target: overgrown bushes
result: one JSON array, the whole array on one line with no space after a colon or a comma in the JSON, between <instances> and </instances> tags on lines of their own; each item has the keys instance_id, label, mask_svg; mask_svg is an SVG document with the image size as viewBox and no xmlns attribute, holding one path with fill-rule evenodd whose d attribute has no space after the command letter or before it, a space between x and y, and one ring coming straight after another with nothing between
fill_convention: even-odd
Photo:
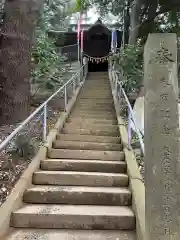
<instances>
[{"instance_id":1,"label":"overgrown bushes","mask_svg":"<svg viewBox=\"0 0 180 240\"><path fill-rule=\"evenodd\" d=\"M120 73L120 81L122 81L124 88L127 92L136 92L142 82L143 68L143 47L139 45L132 46L128 45L124 50L117 53L112 56L112 59L114 62L116 70Z\"/></svg>"}]
</instances>

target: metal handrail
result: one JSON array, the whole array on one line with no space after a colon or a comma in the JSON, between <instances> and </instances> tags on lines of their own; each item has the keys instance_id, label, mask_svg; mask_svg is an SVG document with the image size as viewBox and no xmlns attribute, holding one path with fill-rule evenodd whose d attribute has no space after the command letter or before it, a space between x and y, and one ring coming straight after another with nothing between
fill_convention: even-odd
<instances>
[{"instance_id":1,"label":"metal handrail","mask_svg":"<svg viewBox=\"0 0 180 240\"><path fill-rule=\"evenodd\" d=\"M136 132L139 139L140 144L143 155L145 154L143 138L144 137L142 133L138 127L137 124L135 116L131 105L126 93L125 92L124 88L122 87L122 83L118 81L117 80L117 75L118 71L113 70L111 66L110 69L110 71L116 75L113 78L113 74L111 74L112 78L111 77L112 85L114 88L115 94L115 98L118 98L118 95L117 90L119 85L120 92L119 90L119 95L121 95L121 91L123 95L128 107L128 146L130 149L131 145L131 139L132 141L131 132L131 121L133 122L135 129ZM113 85L114 83L114 87Z\"/></svg>"},{"instance_id":2,"label":"metal handrail","mask_svg":"<svg viewBox=\"0 0 180 240\"><path fill-rule=\"evenodd\" d=\"M67 86L72 83L74 83L75 80L78 76L79 74L79 84L82 84L84 83L84 81L81 83L81 73L84 68L86 65L85 63L70 79L53 94L43 103L27 118L6 138L0 145L0 151L2 151L17 133L20 132L27 123L29 123L32 118L43 109L44 110L43 125L43 138L44 142L46 140L47 132L47 104L59 93L64 89L65 112L66 111L67 103ZM86 76L86 74L84 79L85 81Z\"/></svg>"},{"instance_id":3,"label":"metal handrail","mask_svg":"<svg viewBox=\"0 0 180 240\"><path fill-rule=\"evenodd\" d=\"M124 89L122 87L121 90L123 94L125 99L128 106L128 126L129 138L128 136L129 141L129 145L131 145L131 127L130 123L132 119L133 125L134 123L135 130L139 139L141 147L141 149L143 153L143 156L145 152L144 149L144 144L142 134L138 127L137 126L136 119L134 115L134 113L128 98L126 94Z\"/></svg>"},{"instance_id":4,"label":"metal handrail","mask_svg":"<svg viewBox=\"0 0 180 240\"><path fill-rule=\"evenodd\" d=\"M67 45L60 48L66 48L76 46L78 46L77 42L76 44Z\"/></svg>"}]
</instances>

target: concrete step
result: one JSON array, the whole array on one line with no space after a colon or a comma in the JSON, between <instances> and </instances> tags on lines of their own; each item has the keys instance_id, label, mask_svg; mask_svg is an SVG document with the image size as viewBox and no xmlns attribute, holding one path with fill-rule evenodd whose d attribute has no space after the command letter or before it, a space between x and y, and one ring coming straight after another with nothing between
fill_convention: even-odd
<instances>
[{"instance_id":1,"label":"concrete step","mask_svg":"<svg viewBox=\"0 0 180 240\"><path fill-rule=\"evenodd\" d=\"M79 98L78 100L77 98L76 105L87 105L91 104L89 105L105 106L114 106L114 104L113 99L109 100L108 98L108 100L104 99L103 100L99 99L100 100L96 99L96 100L91 99Z\"/></svg>"},{"instance_id":2,"label":"concrete step","mask_svg":"<svg viewBox=\"0 0 180 240\"><path fill-rule=\"evenodd\" d=\"M78 159L85 160L83 159L90 160L94 160L111 161L124 161L125 156L123 151L108 151L90 150L77 150L59 149L53 149L48 152L48 156L49 158L58 159Z\"/></svg>"},{"instance_id":3,"label":"concrete step","mask_svg":"<svg viewBox=\"0 0 180 240\"><path fill-rule=\"evenodd\" d=\"M75 105L78 106L90 106L105 107L114 107L114 105L112 101L104 101L106 102L102 101L95 101L92 99L85 99L87 100L83 99L79 99L76 103Z\"/></svg>"},{"instance_id":4,"label":"concrete step","mask_svg":"<svg viewBox=\"0 0 180 240\"><path fill-rule=\"evenodd\" d=\"M86 98L90 97L101 98L110 98L112 97L112 93L110 91L102 92L102 89L101 91L97 91L91 90L89 91L82 91L79 96L80 98L82 97L86 97Z\"/></svg>"},{"instance_id":5,"label":"concrete step","mask_svg":"<svg viewBox=\"0 0 180 240\"><path fill-rule=\"evenodd\" d=\"M113 104L114 102L113 103L113 98L103 99L95 99L93 100L86 97L87 98L83 97L83 98L78 97L77 99L77 103L89 103L90 102L100 104L105 104L105 103L109 104Z\"/></svg>"},{"instance_id":6,"label":"concrete step","mask_svg":"<svg viewBox=\"0 0 180 240\"><path fill-rule=\"evenodd\" d=\"M78 104L72 109L75 110L82 110L80 111L84 110L85 111L90 110L90 111L94 110L96 112L109 112L113 113L111 112L115 113L115 109L112 105L111 107L105 106L99 106L88 104L84 105L80 105Z\"/></svg>"},{"instance_id":7,"label":"concrete step","mask_svg":"<svg viewBox=\"0 0 180 240\"><path fill-rule=\"evenodd\" d=\"M77 107L75 107L72 111L72 113L75 113L80 115L87 114L98 115L106 117L107 115L111 115L115 117L116 115L115 111L114 109L107 111L109 110L102 110L104 109L99 110L91 109L92 108L86 109L81 109Z\"/></svg>"},{"instance_id":8,"label":"concrete step","mask_svg":"<svg viewBox=\"0 0 180 240\"><path fill-rule=\"evenodd\" d=\"M81 160L63 159L49 159L41 161L40 169L41 168L42 170L59 171L68 171L97 172L117 173L126 173L127 167L126 163L123 161L110 161L90 160Z\"/></svg>"},{"instance_id":9,"label":"concrete step","mask_svg":"<svg viewBox=\"0 0 180 240\"><path fill-rule=\"evenodd\" d=\"M53 148L60 149L73 149L90 150L97 150L114 151L122 151L123 149L123 148L122 144L117 144L103 143L89 142L71 141L55 140L53 144Z\"/></svg>"},{"instance_id":10,"label":"concrete step","mask_svg":"<svg viewBox=\"0 0 180 240\"><path fill-rule=\"evenodd\" d=\"M33 176L32 180L33 184L38 185L54 185L75 186L83 186L104 187L127 187L128 185L128 177L126 174L120 173L110 173L90 172L84 172L64 171L45 171L41 170L34 173Z\"/></svg>"},{"instance_id":11,"label":"concrete step","mask_svg":"<svg viewBox=\"0 0 180 240\"><path fill-rule=\"evenodd\" d=\"M94 95L90 96L84 95L79 95L80 98L83 102L85 98L86 99L91 100L93 99L94 103L95 101L99 101L103 102L105 99L107 102L111 102L112 100L112 96L105 96L107 97L101 96L103 97L96 95L98 96L92 96Z\"/></svg>"},{"instance_id":12,"label":"concrete step","mask_svg":"<svg viewBox=\"0 0 180 240\"><path fill-rule=\"evenodd\" d=\"M73 110L86 111L90 110L90 111L94 110L96 112L109 112L113 113L111 112L115 113L115 110L113 106L110 107L106 106L101 106L89 105L91 104L87 105L78 105L80 104L76 105L73 109Z\"/></svg>"},{"instance_id":13,"label":"concrete step","mask_svg":"<svg viewBox=\"0 0 180 240\"><path fill-rule=\"evenodd\" d=\"M90 94L93 93L99 93L103 95L104 94L111 94L111 90L110 87L104 85L103 88L97 85L92 87L93 86L88 85L90 86L86 85L84 89L83 87L81 93L89 94L90 92Z\"/></svg>"},{"instance_id":14,"label":"concrete step","mask_svg":"<svg viewBox=\"0 0 180 240\"><path fill-rule=\"evenodd\" d=\"M88 135L68 134L64 134L60 133L62 134L57 135L57 140L72 141L83 141L90 142L107 143L113 143L117 144L122 142L121 141L120 137L103 136Z\"/></svg>"},{"instance_id":15,"label":"concrete step","mask_svg":"<svg viewBox=\"0 0 180 240\"><path fill-rule=\"evenodd\" d=\"M136 235L135 231L126 231L100 230L61 230L56 229L52 230L44 229L21 229L13 232L6 240L136 240Z\"/></svg>"},{"instance_id":16,"label":"concrete step","mask_svg":"<svg viewBox=\"0 0 180 240\"><path fill-rule=\"evenodd\" d=\"M81 105L79 106L83 105L82 106L86 105L85 106L88 104L89 105L100 106L98 107L105 106L103 107L107 106L110 107L114 107L114 105L113 100L109 101L104 101L106 102L102 101L96 101L98 102L88 100L84 100L84 101L80 99L77 99L76 104L77 105Z\"/></svg>"},{"instance_id":17,"label":"concrete step","mask_svg":"<svg viewBox=\"0 0 180 240\"><path fill-rule=\"evenodd\" d=\"M92 93L93 91L96 92L100 92L101 94L106 93L111 93L111 89L109 85L105 84L102 83L101 87L99 84L93 84L95 85L89 84L87 84L82 87L84 88L82 88L80 93Z\"/></svg>"},{"instance_id":18,"label":"concrete step","mask_svg":"<svg viewBox=\"0 0 180 240\"><path fill-rule=\"evenodd\" d=\"M111 90L109 85L103 84L103 86L98 84L94 84L94 86L90 85L92 84L86 84L88 85L84 85L84 89L83 87L81 92L87 93L91 93L92 91L97 92L99 92L103 94L104 93L111 93Z\"/></svg>"},{"instance_id":19,"label":"concrete step","mask_svg":"<svg viewBox=\"0 0 180 240\"><path fill-rule=\"evenodd\" d=\"M73 126L69 126L67 123L64 128L63 128L61 132L64 134L70 134L91 135L107 136L118 137L119 135L119 131L117 130L111 131L111 129L105 129L89 128L91 127L87 128L81 128L73 124L71 125Z\"/></svg>"},{"instance_id":20,"label":"concrete step","mask_svg":"<svg viewBox=\"0 0 180 240\"><path fill-rule=\"evenodd\" d=\"M91 118L89 119L105 120L117 120L116 116L111 114L112 115L102 114L104 115L100 114L95 114L83 113L85 114L80 113L72 112L70 116L72 118L83 118L87 119Z\"/></svg>"},{"instance_id":21,"label":"concrete step","mask_svg":"<svg viewBox=\"0 0 180 240\"><path fill-rule=\"evenodd\" d=\"M109 131L116 132L114 131L119 132L119 128L118 125L114 125L101 122L102 123L91 123L87 121L85 123L84 121L78 124L76 123L71 122L73 123L65 123L65 125L63 126L70 128L68 129L73 128L79 128L79 127L83 129L90 129L99 130L103 130L103 131L108 129Z\"/></svg>"},{"instance_id":22,"label":"concrete step","mask_svg":"<svg viewBox=\"0 0 180 240\"><path fill-rule=\"evenodd\" d=\"M80 98L82 96L90 97L88 96L98 96L98 98L101 97L106 97L104 98L109 97L113 96L112 95L111 91L109 90L107 91L106 89L106 91L101 89L97 90L91 89L87 91L81 91L80 96L79 94Z\"/></svg>"},{"instance_id":23,"label":"concrete step","mask_svg":"<svg viewBox=\"0 0 180 240\"><path fill-rule=\"evenodd\" d=\"M35 186L25 191L23 200L26 203L61 204L84 205L102 205L125 206L129 206L132 204L131 199L131 192L128 188L104 187L93 187L71 186Z\"/></svg>"},{"instance_id":24,"label":"concrete step","mask_svg":"<svg viewBox=\"0 0 180 240\"><path fill-rule=\"evenodd\" d=\"M82 95L78 96L82 99L85 98L92 99L96 101L96 99L102 99L100 100L106 99L110 99L113 97L110 95L102 95L102 96L98 94L94 94L90 95L84 94L86 95Z\"/></svg>"},{"instance_id":25,"label":"concrete step","mask_svg":"<svg viewBox=\"0 0 180 240\"><path fill-rule=\"evenodd\" d=\"M117 125L117 120L115 119L109 120L111 119L107 120L105 119L87 118L89 119L82 118L76 117L78 118L73 118L70 116L67 120L66 122L69 123L79 124L83 123L86 124L102 124L113 125Z\"/></svg>"},{"instance_id":26,"label":"concrete step","mask_svg":"<svg viewBox=\"0 0 180 240\"><path fill-rule=\"evenodd\" d=\"M106 206L74 205L58 205L36 204L32 205L27 205L16 211L12 213L11 221L13 227L29 228L33 228L70 229L85 229L102 230L106 229L115 230L135 230L135 217L133 212L129 207L121 206Z\"/></svg>"}]
</instances>

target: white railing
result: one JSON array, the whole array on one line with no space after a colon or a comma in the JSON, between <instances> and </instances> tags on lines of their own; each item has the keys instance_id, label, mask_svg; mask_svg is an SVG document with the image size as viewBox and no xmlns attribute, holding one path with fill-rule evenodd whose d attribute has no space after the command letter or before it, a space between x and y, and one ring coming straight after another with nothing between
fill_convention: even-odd
<instances>
[{"instance_id":1,"label":"white railing","mask_svg":"<svg viewBox=\"0 0 180 240\"><path fill-rule=\"evenodd\" d=\"M56 96L60 93L64 93L64 111L67 111L68 98L67 91L67 87L69 87L69 85L72 85L73 89L73 93L75 93L77 87L83 84L86 78L87 74L87 64L85 64L62 86L53 94L42 104L26 119L3 141L0 145L0 152L4 149L13 138L22 130L23 130L26 125L37 115L42 111L43 117L43 141L46 141L47 135L47 125L48 113L47 115L48 106L49 102Z\"/></svg>"},{"instance_id":2,"label":"white railing","mask_svg":"<svg viewBox=\"0 0 180 240\"><path fill-rule=\"evenodd\" d=\"M110 69L110 80L112 89L114 93L116 103L120 106L120 101L122 97L122 95L125 100L127 105L128 111L128 147L131 148L132 136L131 122L132 123L133 123L136 133L138 137L143 155L145 154L144 148L144 144L143 137L144 137L142 133L139 129L136 120L135 115L133 111L132 107L125 91L122 86L122 84L118 77L117 71L115 71L114 66L111 65L109 69Z\"/></svg>"}]
</instances>

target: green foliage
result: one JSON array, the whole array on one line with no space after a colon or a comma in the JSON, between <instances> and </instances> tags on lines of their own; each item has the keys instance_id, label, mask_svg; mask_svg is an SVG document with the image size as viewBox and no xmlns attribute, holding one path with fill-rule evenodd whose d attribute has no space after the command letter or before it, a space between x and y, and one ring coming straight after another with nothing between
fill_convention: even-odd
<instances>
[{"instance_id":1,"label":"green foliage","mask_svg":"<svg viewBox=\"0 0 180 240\"><path fill-rule=\"evenodd\" d=\"M87 11L92 5L92 4L93 3L88 0L76 0L75 3L75 7L74 5L73 11L74 13L78 12L82 12L82 13Z\"/></svg>"},{"instance_id":2,"label":"green foliage","mask_svg":"<svg viewBox=\"0 0 180 240\"><path fill-rule=\"evenodd\" d=\"M137 45L135 46L129 46L124 49L125 50L118 53L117 53L112 56L112 60L114 61L115 67L117 71L124 75L123 79L121 80L126 91L129 92L136 91L137 89L140 85L141 84L143 71L142 72L143 64L142 57L143 49L141 46Z\"/></svg>"},{"instance_id":3,"label":"green foliage","mask_svg":"<svg viewBox=\"0 0 180 240\"><path fill-rule=\"evenodd\" d=\"M44 83L46 86L46 82L49 77L45 78L45 76L53 75L57 74L60 70L61 63L63 63L65 59L58 53L52 41L48 37L46 33L41 30L37 31L36 43L33 47L32 52L32 59L34 67L33 69L32 76L32 83ZM47 84L48 87L51 84Z\"/></svg>"},{"instance_id":4,"label":"green foliage","mask_svg":"<svg viewBox=\"0 0 180 240\"><path fill-rule=\"evenodd\" d=\"M48 31L53 29L60 30L64 29L65 20L67 20L68 12L65 11L65 7L62 7L62 1L58 0L55 0L51 2L49 1L44 4L44 8L40 15L40 17L38 21L38 25L36 29L35 36L35 41L32 50L32 64L33 66L31 76L31 83L36 84L40 87L46 88L52 90L62 83L53 77L59 78L60 74L61 76L64 70L62 66L66 58L61 55L56 48L53 42L53 40L48 37Z\"/></svg>"}]
</instances>

